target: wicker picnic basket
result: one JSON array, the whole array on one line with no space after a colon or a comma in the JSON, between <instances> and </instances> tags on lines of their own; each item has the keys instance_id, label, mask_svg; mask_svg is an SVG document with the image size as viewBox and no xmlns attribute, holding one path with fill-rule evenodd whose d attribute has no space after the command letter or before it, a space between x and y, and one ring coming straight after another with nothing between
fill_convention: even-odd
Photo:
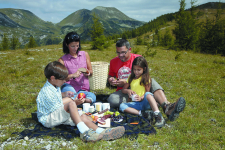
<instances>
[{"instance_id":1,"label":"wicker picnic basket","mask_svg":"<svg viewBox=\"0 0 225 150\"><path fill-rule=\"evenodd\" d=\"M108 71L109 63L105 62L97 61L99 62L91 62L93 73L93 75L91 76L89 76L89 80L90 88L91 90L102 89L106 88L107 79L108 75Z\"/></svg>"}]
</instances>

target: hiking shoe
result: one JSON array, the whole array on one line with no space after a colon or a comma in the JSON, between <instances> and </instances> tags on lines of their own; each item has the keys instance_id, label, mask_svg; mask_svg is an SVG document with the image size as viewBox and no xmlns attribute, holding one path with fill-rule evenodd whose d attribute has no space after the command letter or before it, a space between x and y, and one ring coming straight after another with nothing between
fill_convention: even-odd
<instances>
[{"instance_id":1,"label":"hiking shoe","mask_svg":"<svg viewBox=\"0 0 225 150\"><path fill-rule=\"evenodd\" d=\"M186 102L184 98L182 97L180 97L176 102L171 104L170 102L170 104L166 104L164 107L164 113L166 114L170 121L174 121L175 119L179 117L179 113L183 111L185 107Z\"/></svg>"},{"instance_id":2,"label":"hiking shoe","mask_svg":"<svg viewBox=\"0 0 225 150\"><path fill-rule=\"evenodd\" d=\"M151 110L144 110L146 111L141 111L141 115L139 116L141 116L148 120L151 125L153 122L153 111Z\"/></svg>"},{"instance_id":3,"label":"hiking shoe","mask_svg":"<svg viewBox=\"0 0 225 150\"><path fill-rule=\"evenodd\" d=\"M161 113L160 112L156 113L158 114L154 113L153 117L154 115L155 121L155 126L158 128L160 128L164 126L165 125L165 121Z\"/></svg>"},{"instance_id":4,"label":"hiking shoe","mask_svg":"<svg viewBox=\"0 0 225 150\"><path fill-rule=\"evenodd\" d=\"M84 141L88 141L86 142L92 141L92 142L96 141L101 140L103 136L97 133L92 129L90 129L86 131L82 134L80 132L80 138Z\"/></svg>"},{"instance_id":5,"label":"hiking shoe","mask_svg":"<svg viewBox=\"0 0 225 150\"><path fill-rule=\"evenodd\" d=\"M109 128L102 131L102 132L99 134L103 136L102 139L102 140L106 140L106 141L110 140L117 139L123 136L125 132L125 128L123 126L119 126L114 128Z\"/></svg>"}]
</instances>

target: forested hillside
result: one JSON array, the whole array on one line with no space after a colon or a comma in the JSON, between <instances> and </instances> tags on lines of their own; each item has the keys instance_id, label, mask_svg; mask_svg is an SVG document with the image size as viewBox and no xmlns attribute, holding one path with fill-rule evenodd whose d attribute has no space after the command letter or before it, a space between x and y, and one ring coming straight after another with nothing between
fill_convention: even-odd
<instances>
[{"instance_id":1,"label":"forested hillside","mask_svg":"<svg viewBox=\"0 0 225 150\"><path fill-rule=\"evenodd\" d=\"M191 50L196 52L225 55L225 3L209 3L199 6L195 6L195 3L192 3L191 9L185 10L186 5L185 0L180 0L180 10L176 13L166 14L159 17L136 29L130 31L126 31L119 35L115 35L110 38L115 40L120 37L128 39L136 38L136 45L149 45L153 47L156 46L165 46L170 49L179 50Z\"/></svg>"}]
</instances>

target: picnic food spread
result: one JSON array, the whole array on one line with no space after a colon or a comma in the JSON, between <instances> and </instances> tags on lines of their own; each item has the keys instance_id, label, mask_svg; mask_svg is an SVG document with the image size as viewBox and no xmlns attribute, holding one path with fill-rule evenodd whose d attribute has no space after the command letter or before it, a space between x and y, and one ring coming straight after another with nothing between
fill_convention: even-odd
<instances>
[{"instance_id":1,"label":"picnic food spread","mask_svg":"<svg viewBox=\"0 0 225 150\"><path fill-rule=\"evenodd\" d=\"M91 112L86 112L85 114L91 117L93 122L96 123L98 123L98 126L105 125L107 125L104 127L110 127L110 122L112 121L117 122L121 122L123 120L123 116L121 115L120 114L118 111L113 112L111 111L107 108L106 109L99 112L93 111L95 112L89 113ZM108 126L107 124L108 121Z\"/></svg>"}]
</instances>

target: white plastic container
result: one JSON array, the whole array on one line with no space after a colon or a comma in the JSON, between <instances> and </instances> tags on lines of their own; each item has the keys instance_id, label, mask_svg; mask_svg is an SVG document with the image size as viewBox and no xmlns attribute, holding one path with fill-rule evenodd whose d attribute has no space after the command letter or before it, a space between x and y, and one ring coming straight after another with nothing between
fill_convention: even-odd
<instances>
[{"instance_id":1,"label":"white plastic container","mask_svg":"<svg viewBox=\"0 0 225 150\"><path fill-rule=\"evenodd\" d=\"M89 112L92 113L96 110L95 109L94 106L90 106L89 108Z\"/></svg>"},{"instance_id":2,"label":"white plastic container","mask_svg":"<svg viewBox=\"0 0 225 150\"><path fill-rule=\"evenodd\" d=\"M107 109L107 107L110 111L110 103L103 103L102 106L103 110Z\"/></svg>"},{"instance_id":3,"label":"white plastic container","mask_svg":"<svg viewBox=\"0 0 225 150\"><path fill-rule=\"evenodd\" d=\"M83 110L85 113L89 112L90 103L83 103Z\"/></svg>"},{"instance_id":4,"label":"white plastic container","mask_svg":"<svg viewBox=\"0 0 225 150\"><path fill-rule=\"evenodd\" d=\"M133 94L131 98L133 100L131 101L136 101L135 96L136 98L137 94Z\"/></svg>"}]
</instances>

